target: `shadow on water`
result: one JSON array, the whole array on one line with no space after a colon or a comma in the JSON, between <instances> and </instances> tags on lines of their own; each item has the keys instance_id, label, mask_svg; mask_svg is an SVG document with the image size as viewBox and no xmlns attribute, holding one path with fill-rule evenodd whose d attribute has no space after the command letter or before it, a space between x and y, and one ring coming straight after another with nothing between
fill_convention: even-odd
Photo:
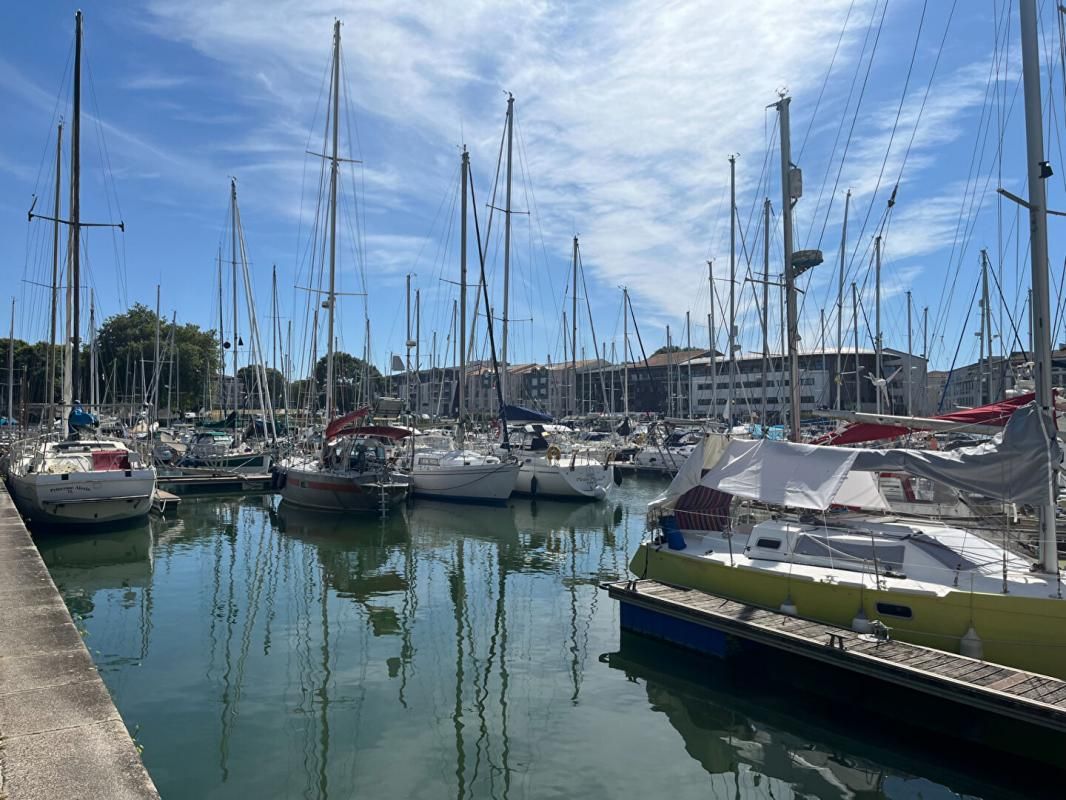
<instances>
[{"instance_id":1,"label":"shadow on water","mask_svg":"<svg viewBox=\"0 0 1066 800\"><path fill-rule=\"evenodd\" d=\"M650 709L664 715L683 740L686 752L708 773L721 796L806 796L822 798L969 797L1020 798L1061 797L1063 774L1040 769L995 750L968 744L927 728L929 714L941 714L940 726L946 729L965 724L965 715L943 703L923 708L910 693L903 700L894 719L870 709L870 684L778 652L739 656L726 660L706 657L623 630L618 651L601 655L601 660L631 681L644 683Z\"/></svg>"}]
</instances>

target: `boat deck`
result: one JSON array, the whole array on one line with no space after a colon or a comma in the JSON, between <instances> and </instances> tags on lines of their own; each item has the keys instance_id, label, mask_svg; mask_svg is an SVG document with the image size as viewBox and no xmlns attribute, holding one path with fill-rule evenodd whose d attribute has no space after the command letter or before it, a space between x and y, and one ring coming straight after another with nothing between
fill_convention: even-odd
<instances>
[{"instance_id":1,"label":"boat deck","mask_svg":"<svg viewBox=\"0 0 1066 800\"><path fill-rule=\"evenodd\" d=\"M602 585L612 598L628 605L762 645L832 664L847 670L1059 732L1066 732L1066 681L997 664L908 643L880 640L843 628L787 615L778 611L740 603L697 590L673 586L651 580L609 582ZM624 613L622 625L687 646L694 645L668 626L651 631L646 624L627 625Z\"/></svg>"}]
</instances>

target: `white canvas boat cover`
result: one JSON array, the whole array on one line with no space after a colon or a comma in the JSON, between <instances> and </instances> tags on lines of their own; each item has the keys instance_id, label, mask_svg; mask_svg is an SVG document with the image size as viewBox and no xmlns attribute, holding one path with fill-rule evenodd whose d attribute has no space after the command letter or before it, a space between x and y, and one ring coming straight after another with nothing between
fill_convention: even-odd
<instances>
[{"instance_id":1,"label":"white canvas boat cover","mask_svg":"<svg viewBox=\"0 0 1066 800\"><path fill-rule=\"evenodd\" d=\"M874 505L866 507L882 508L883 499L873 499L880 494L873 482L856 476L841 499L836 499L844 486L859 451L842 448L825 447L770 440L730 440L720 435L710 435L698 445L659 501L668 507L693 487L702 486L735 496L775 505L816 510L828 509L835 501L857 506L856 499L864 499Z\"/></svg>"},{"instance_id":2,"label":"white canvas boat cover","mask_svg":"<svg viewBox=\"0 0 1066 800\"><path fill-rule=\"evenodd\" d=\"M1061 451L1055 438L1044 427L1035 402L1017 410L1002 433L988 443L952 451L932 451L897 449L878 450L809 445L782 441L729 439L716 433L708 436L697 445L668 488L651 504L659 508L673 508L685 493L699 486L768 504L823 511L834 504L871 509L888 508L875 482L877 472L903 472L988 497L1023 504L1046 503L1050 489L1050 469L1061 462Z\"/></svg>"}]
</instances>

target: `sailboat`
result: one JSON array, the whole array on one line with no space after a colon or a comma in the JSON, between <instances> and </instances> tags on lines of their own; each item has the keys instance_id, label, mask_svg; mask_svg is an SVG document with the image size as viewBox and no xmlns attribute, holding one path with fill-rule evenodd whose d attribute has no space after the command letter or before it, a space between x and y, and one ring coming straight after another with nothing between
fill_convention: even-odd
<instances>
[{"instance_id":1,"label":"sailboat","mask_svg":"<svg viewBox=\"0 0 1066 800\"><path fill-rule=\"evenodd\" d=\"M1066 679L1066 603L1057 552L1055 488L1061 453L1053 420L1046 205L1035 0L1020 0L1026 123L1031 249L1035 400L1015 410L1005 428L991 443L951 451L867 450L800 444L794 274L791 244L791 181L783 181L783 222L792 395L792 442L746 441L711 435L701 443L665 493L649 506L649 526L655 533L636 550L629 567L636 576L692 588L804 618L865 631L889 629L893 638ZM875 475L898 471L987 497L1036 508L1039 523L1039 558L1034 561L1007 546L1006 535L889 514ZM789 176L788 97L780 98L782 175Z\"/></svg>"},{"instance_id":2,"label":"sailboat","mask_svg":"<svg viewBox=\"0 0 1066 800\"><path fill-rule=\"evenodd\" d=\"M62 433L49 433L15 442L9 458L9 482L13 498L20 512L32 522L54 525L75 525L122 522L142 518L149 513L156 480L155 469L121 441L101 437L95 433L96 417L71 398L80 386L80 298L80 229L87 224L80 221L80 151L82 14L79 10L76 15L71 152L71 187L69 220L61 220L57 211L54 216L35 215L31 208L30 219L37 217L70 226L68 296L73 314L67 317L69 333L65 344L64 411L65 417Z\"/></svg>"},{"instance_id":3,"label":"sailboat","mask_svg":"<svg viewBox=\"0 0 1066 800\"><path fill-rule=\"evenodd\" d=\"M462 154L461 173L460 298L459 348L460 358L457 392L458 413L457 442L441 435L414 437L409 462L409 471L414 494L430 498L474 502L502 503L508 499L515 487L520 464L513 458L488 455L464 447L466 410L465 398L466 368L467 221L467 189L469 177L469 154L464 146Z\"/></svg>"},{"instance_id":4,"label":"sailboat","mask_svg":"<svg viewBox=\"0 0 1066 800\"><path fill-rule=\"evenodd\" d=\"M506 179L503 248L502 347L502 366L497 380L501 436L498 453L516 456L520 465L514 491L519 494L560 499L601 501L607 498L615 483L616 472L609 464L608 452L598 460L588 451L574 448L569 438L572 429L551 424L551 416L515 405L506 405L509 355L508 344L511 217L513 158L514 96L508 95L505 129L506 149ZM509 423L517 423L514 433L522 440L514 448L510 441ZM574 294L576 298L577 237L574 241ZM484 257L482 252L482 287L485 292ZM486 293L484 299L486 308L491 307ZM576 362L572 362L572 367L576 381ZM573 340L576 347L576 327Z\"/></svg>"},{"instance_id":5,"label":"sailboat","mask_svg":"<svg viewBox=\"0 0 1066 800\"><path fill-rule=\"evenodd\" d=\"M400 441L411 433L410 429L391 426L368 426L362 424L371 409L364 407L333 420L335 326L334 322L336 262L337 195L340 159L338 155L340 72L340 21L334 24L332 79L332 153L330 158L329 247L329 288L325 302L328 322L325 418L328 422L324 433L321 451L313 456L292 455L278 464L276 470L282 498L286 503L327 511L384 511L406 499L410 488L409 476L397 469L387 447Z\"/></svg>"},{"instance_id":6,"label":"sailboat","mask_svg":"<svg viewBox=\"0 0 1066 800\"><path fill-rule=\"evenodd\" d=\"M221 342L221 358L223 369L225 348L232 348L233 388L233 409L227 417L217 423L204 425L195 433L178 465L183 468L197 468L249 474L264 474L269 473L273 457L265 442L268 437L275 446L277 441L273 402L265 369L252 289L248 273L248 262L237 197L236 178L230 178L230 222L232 285L232 342ZM262 437L243 437L239 429L240 373L238 366L238 345L243 343L237 333L239 312L239 286L242 281L242 275L248 312L250 333L250 366L254 373L254 382L258 402L265 415L261 422ZM219 325L222 332L222 263L219 256ZM251 431L257 433L254 422Z\"/></svg>"}]
</instances>

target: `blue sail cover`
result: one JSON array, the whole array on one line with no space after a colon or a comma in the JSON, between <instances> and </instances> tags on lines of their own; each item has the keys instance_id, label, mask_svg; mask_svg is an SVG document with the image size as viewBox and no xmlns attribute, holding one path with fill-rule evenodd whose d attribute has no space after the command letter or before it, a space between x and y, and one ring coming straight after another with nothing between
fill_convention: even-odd
<instances>
[{"instance_id":1,"label":"blue sail cover","mask_svg":"<svg viewBox=\"0 0 1066 800\"><path fill-rule=\"evenodd\" d=\"M71 427L79 428L86 427L95 427L98 423L96 416L86 411L79 405L75 405L72 410L69 416L69 423Z\"/></svg>"},{"instance_id":2,"label":"blue sail cover","mask_svg":"<svg viewBox=\"0 0 1066 800\"><path fill-rule=\"evenodd\" d=\"M553 422L553 416L524 407L515 405L504 405L502 415L509 422Z\"/></svg>"}]
</instances>

